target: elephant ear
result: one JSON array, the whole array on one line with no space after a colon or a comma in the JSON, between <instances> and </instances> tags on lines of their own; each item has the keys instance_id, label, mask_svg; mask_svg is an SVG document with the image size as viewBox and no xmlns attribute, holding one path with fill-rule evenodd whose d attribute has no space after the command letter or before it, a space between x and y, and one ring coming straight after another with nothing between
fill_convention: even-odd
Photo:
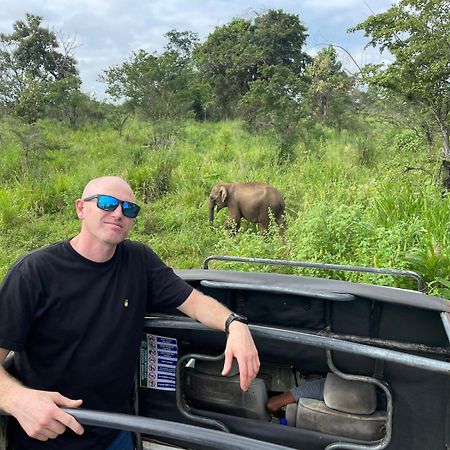
<instances>
[{"instance_id":1,"label":"elephant ear","mask_svg":"<svg viewBox=\"0 0 450 450\"><path fill-rule=\"evenodd\" d=\"M227 196L227 190L225 186L221 186L219 192L221 199L222 203L225 203Z\"/></svg>"}]
</instances>

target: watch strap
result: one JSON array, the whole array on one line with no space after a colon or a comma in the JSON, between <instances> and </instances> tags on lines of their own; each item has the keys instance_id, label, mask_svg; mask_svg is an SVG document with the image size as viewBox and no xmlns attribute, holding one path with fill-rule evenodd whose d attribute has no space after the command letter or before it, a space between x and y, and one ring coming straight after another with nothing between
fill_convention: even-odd
<instances>
[{"instance_id":1,"label":"watch strap","mask_svg":"<svg viewBox=\"0 0 450 450\"><path fill-rule=\"evenodd\" d=\"M233 321L238 321L245 324L248 324L248 319L244 316L235 313L231 313L228 317L225 322L225 330L228 335L229 333L229 327Z\"/></svg>"}]
</instances>

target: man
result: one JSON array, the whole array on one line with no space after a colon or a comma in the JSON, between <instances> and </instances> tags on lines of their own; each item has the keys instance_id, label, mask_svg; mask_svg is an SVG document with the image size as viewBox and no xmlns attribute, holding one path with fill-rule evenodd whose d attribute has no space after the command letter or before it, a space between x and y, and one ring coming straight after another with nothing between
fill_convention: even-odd
<instances>
[{"instance_id":1,"label":"man","mask_svg":"<svg viewBox=\"0 0 450 450\"><path fill-rule=\"evenodd\" d=\"M139 210L131 187L120 177L103 177L89 181L81 197L76 202L76 211L81 223L80 233L71 239L30 253L14 264L0 286L0 364L10 351L15 351L16 380L0 367L0 408L15 418L10 425L13 450L53 449L129 449L131 444L119 444L123 440L129 442L129 434L90 426L85 429L71 416L60 407L75 408L80 406L113 412L127 412L143 327L145 312L165 312L174 308L212 328L224 330L226 321L229 334L226 345L223 375L228 374L234 357L239 363L241 388L245 391L259 370L258 354L247 325L234 318L225 306L195 290L179 278L146 246L126 239Z\"/></svg>"}]
</instances>

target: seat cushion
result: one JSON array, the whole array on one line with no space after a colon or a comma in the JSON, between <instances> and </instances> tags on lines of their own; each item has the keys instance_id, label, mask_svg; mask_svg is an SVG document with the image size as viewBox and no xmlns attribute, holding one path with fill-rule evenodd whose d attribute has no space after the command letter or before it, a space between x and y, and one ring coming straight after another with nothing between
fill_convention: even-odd
<instances>
[{"instance_id":1,"label":"seat cushion","mask_svg":"<svg viewBox=\"0 0 450 450\"><path fill-rule=\"evenodd\" d=\"M377 411L371 415L353 414L344 412L340 412L330 408L323 402L319 400L301 398L297 404L296 419L295 427L301 428L357 439L369 441L374 441L382 438L385 431L386 413L383 411ZM292 422L292 410L289 414Z\"/></svg>"},{"instance_id":2,"label":"seat cushion","mask_svg":"<svg viewBox=\"0 0 450 450\"><path fill-rule=\"evenodd\" d=\"M197 371L196 369L186 368L185 388L186 398L191 407L237 416L266 421L270 420L270 415L266 408L268 397L266 387L264 381L258 378L254 379L246 392L242 391L240 387L240 381L239 374L231 377L226 377L219 375L213 375Z\"/></svg>"},{"instance_id":3,"label":"seat cushion","mask_svg":"<svg viewBox=\"0 0 450 450\"><path fill-rule=\"evenodd\" d=\"M365 382L346 380L337 376L336 374L329 372L326 377L324 389L324 401L327 406L332 409L353 414L371 414L376 410L377 402L375 385Z\"/></svg>"}]
</instances>

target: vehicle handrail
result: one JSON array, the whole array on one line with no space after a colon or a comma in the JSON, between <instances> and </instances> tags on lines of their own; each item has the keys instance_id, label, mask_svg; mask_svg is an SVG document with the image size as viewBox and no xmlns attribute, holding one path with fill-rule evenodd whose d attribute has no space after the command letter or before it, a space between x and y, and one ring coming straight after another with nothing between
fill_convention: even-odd
<instances>
[{"instance_id":1,"label":"vehicle handrail","mask_svg":"<svg viewBox=\"0 0 450 450\"><path fill-rule=\"evenodd\" d=\"M387 384L373 376L355 375L356 374L345 373L339 370L334 363L331 351L326 349L327 359L327 364L331 371L342 379L369 383L374 385L383 391L386 397L386 422L384 426L385 434L383 438L371 444L366 444L366 445L347 442L344 440L335 442L330 444L325 447L325 450L334 450L338 449L353 450L382 450L389 446L392 436L393 406L393 399L392 394Z\"/></svg>"},{"instance_id":2,"label":"vehicle handrail","mask_svg":"<svg viewBox=\"0 0 450 450\"><path fill-rule=\"evenodd\" d=\"M272 265L294 267L310 268L322 270L331 270L370 273L380 275L384 275L401 276L415 279L418 284L417 290L420 292L426 292L426 285L421 275L414 271L384 268L378 268L362 266L342 265L317 263L301 261L294 261L270 259L227 256L222 255L213 255L208 257L204 260L203 267L205 270L209 269L209 262L214 260L218 261L251 263Z\"/></svg>"},{"instance_id":3,"label":"vehicle handrail","mask_svg":"<svg viewBox=\"0 0 450 450\"><path fill-rule=\"evenodd\" d=\"M442 323L446 332L447 336L450 342L450 314L446 312L441 312L440 314Z\"/></svg>"},{"instance_id":4,"label":"vehicle handrail","mask_svg":"<svg viewBox=\"0 0 450 450\"><path fill-rule=\"evenodd\" d=\"M159 438L172 440L185 443L190 448L198 448L210 450L287 450L287 447L257 440L239 435L177 422L175 427L173 421L169 421L119 413L113 413L79 408L75 409L71 408L63 408L67 413L71 415L79 422L84 425L91 425L120 430L143 433ZM1 410L0 415L6 415Z\"/></svg>"},{"instance_id":5,"label":"vehicle handrail","mask_svg":"<svg viewBox=\"0 0 450 450\"><path fill-rule=\"evenodd\" d=\"M271 327L259 325L249 324L250 330L253 336L277 340L337 351L364 356L374 359L379 359L421 369L450 375L450 362L415 355L394 350L391 350L371 345L348 341L333 337L329 337L317 334L277 327ZM150 328L168 328L198 330L207 330L220 332L220 330L212 330L204 325L192 320L181 319L174 316L165 318L155 317L147 317L144 322L144 326Z\"/></svg>"},{"instance_id":6,"label":"vehicle handrail","mask_svg":"<svg viewBox=\"0 0 450 450\"><path fill-rule=\"evenodd\" d=\"M187 363L192 359L203 361L212 362L221 361L225 359L225 352L217 356L212 356L203 354L191 353L183 356L178 360L176 367L176 377L177 381L176 388L176 402L179 412L184 416L189 419L209 426L213 426L222 431L227 433L231 433L229 429L222 421L202 416L201 411L191 407L186 403L186 399L182 381L184 377L184 373Z\"/></svg>"},{"instance_id":7,"label":"vehicle handrail","mask_svg":"<svg viewBox=\"0 0 450 450\"><path fill-rule=\"evenodd\" d=\"M284 294L304 296L311 298L338 301L352 301L356 300L356 296L348 293L338 293L330 291L326 291L315 289L304 289L292 288L261 284L257 284L228 282L220 282L205 280L201 280L199 285L206 287L224 289L234 289L258 291Z\"/></svg>"}]
</instances>

